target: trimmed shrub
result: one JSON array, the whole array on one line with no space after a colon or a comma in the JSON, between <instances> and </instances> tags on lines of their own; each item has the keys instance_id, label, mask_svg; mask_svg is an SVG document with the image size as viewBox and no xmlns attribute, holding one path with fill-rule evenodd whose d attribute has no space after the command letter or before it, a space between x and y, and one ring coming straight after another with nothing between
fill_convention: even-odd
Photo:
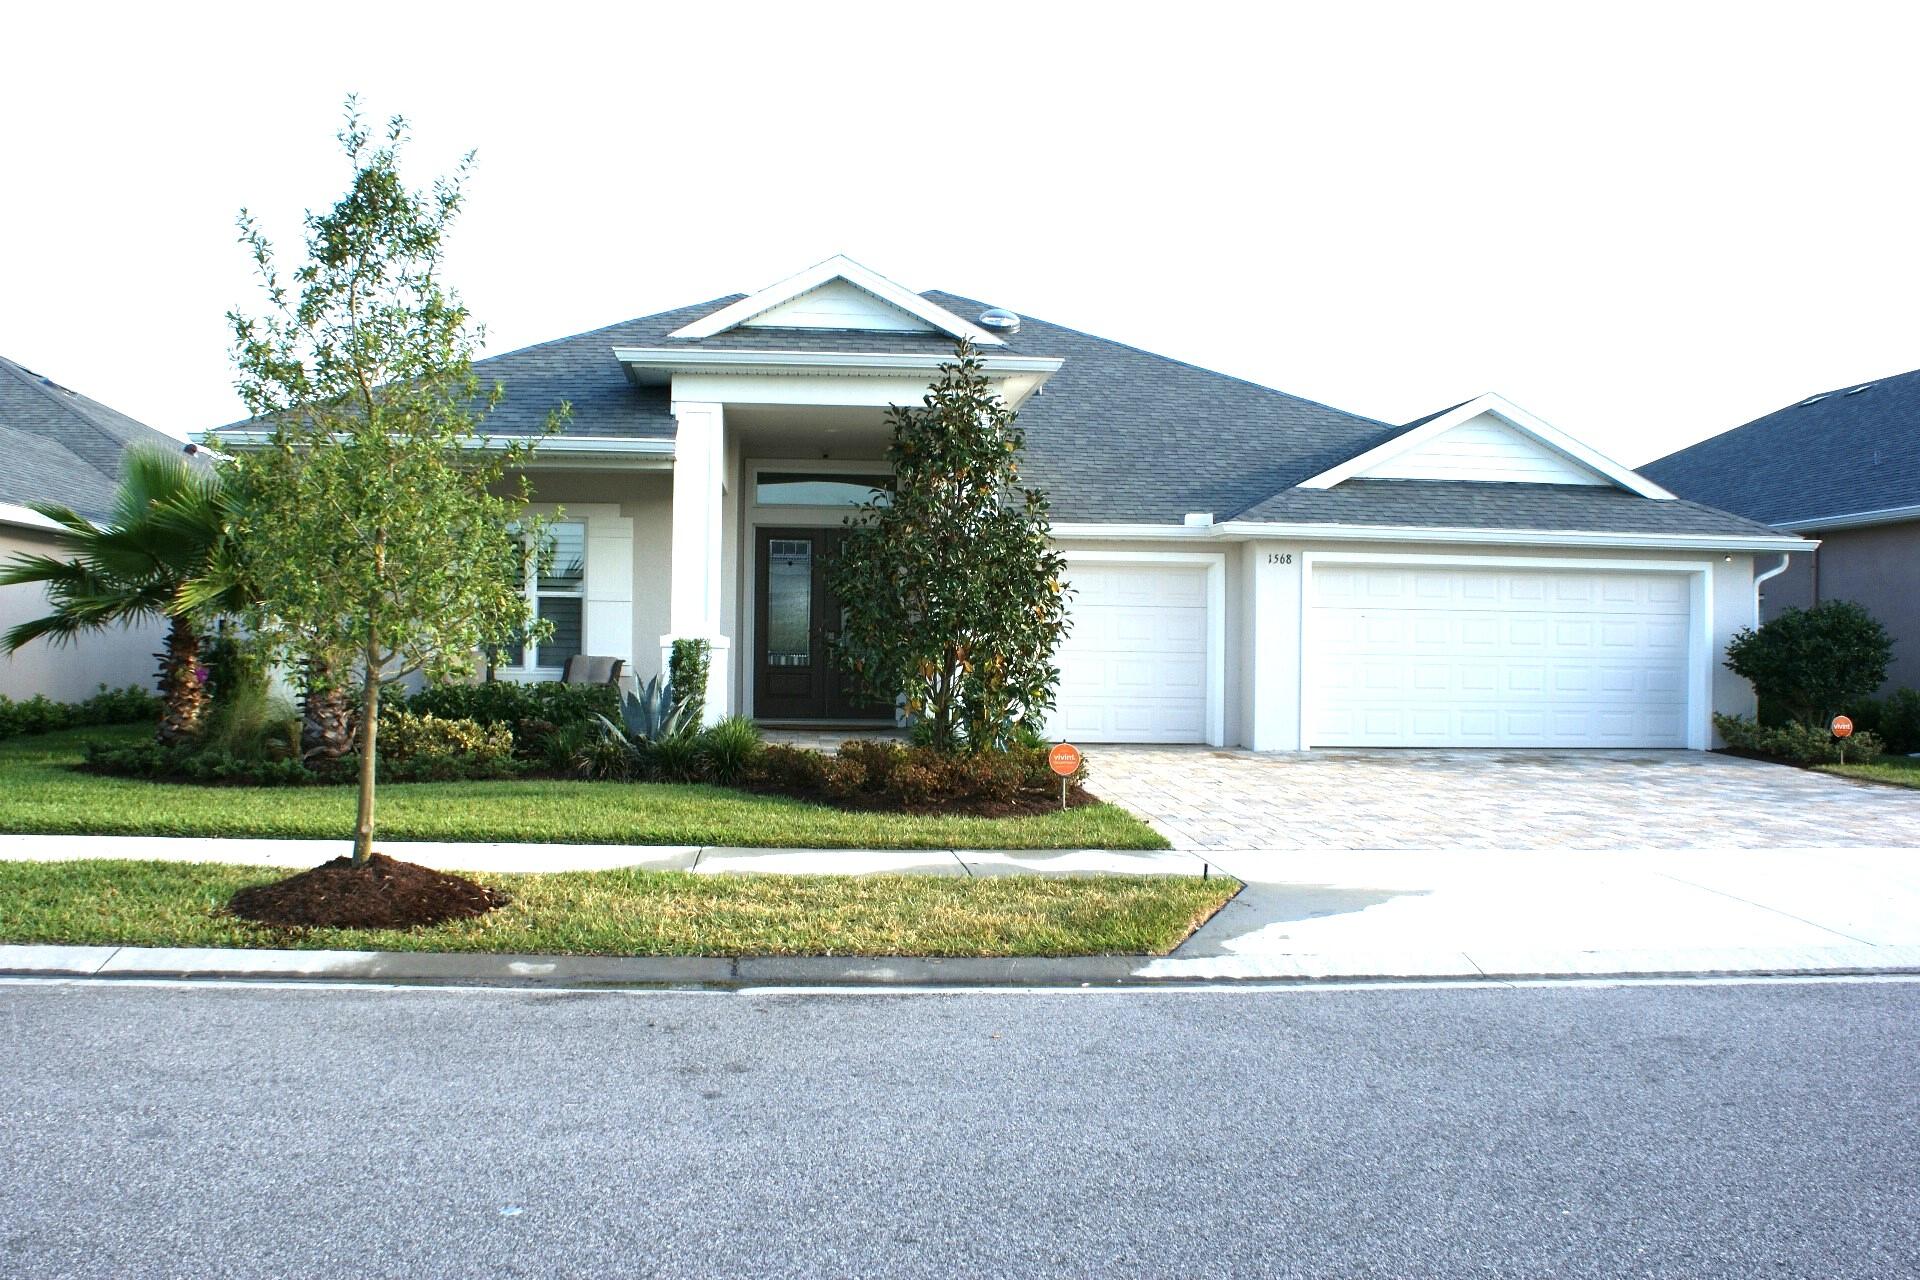
<instances>
[{"instance_id":1,"label":"trimmed shrub","mask_svg":"<svg viewBox=\"0 0 1920 1280\"><path fill-rule=\"evenodd\" d=\"M711 644L706 639L682 638L673 641L670 651L668 681L674 701L691 708L688 714L690 724L696 728L703 722L710 666Z\"/></svg>"},{"instance_id":2,"label":"trimmed shrub","mask_svg":"<svg viewBox=\"0 0 1920 1280\"><path fill-rule=\"evenodd\" d=\"M448 719L467 719L486 725L504 724L511 728L522 720L536 720L559 726L590 722L596 713L617 720L619 716L619 692L609 685L569 684L554 681L523 684L505 681L469 685L449 684L427 686L407 700L406 710Z\"/></svg>"},{"instance_id":3,"label":"trimmed shrub","mask_svg":"<svg viewBox=\"0 0 1920 1280\"><path fill-rule=\"evenodd\" d=\"M1746 717L1715 714L1713 723L1732 749L1801 764L1837 763L1842 760L1843 745L1826 728L1793 723L1775 727L1766 726ZM1871 732L1857 732L1844 743L1844 759L1850 763L1870 763L1883 753L1883 746Z\"/></svg>"},{"instance_id":4,"label":"trimmed shrub","mask_svg":"<svg viewBox=\"0 0 1920 1280\"><path fill-rule=\"evenodd\" d=\"M830 758L816 751L776 743L766 745L760 755L754 777L758 780L785 789L803 793L819 792L824 789L825 763Z\"/></svg>"},{"instance_id":5,"label":"trimmed shrub","mask_svg":"<svg viewBox=\"0 0 1920 1280\"><path fill-rule=\"evenodd\" d=\"M477 762L493 763L511 758L514 744L513 732L504 724L484 725L472 719L449 719L402 710L382 715L380 724L381 736L379 755L382 761L400 764L408 762L443 761L456 757L470 757Z\"/></svg>"},{"instance_id":6,"label":"trimmed shrub","mask_svg":"<svg viewBox=\"0 0 1920 1280\"><path fill-rule=\"evenodd\" d=\"M1808 609L1789 608L1757 629L1742 629L1728 645L1726 667L1750 682L1763 702L1775 704L1802 725L1824 725L1847 704L1867 698L1885 681L1893 640L1865 608L1848 601L1829 601Z\"/></svg>"},{"instance_id":7,"label":"trimmed shrub","mask_svg":"<svg viewBox=\"0 0 1920 1280\"><path fill-rule=\"evenodd\" d=\"M1850 704L1847 712L1855 722L1857 731L1871 733L1880 740L1887 752L1904 755L1920 752L1920 690L1902 687L1883 699L1869 699Z\"/></svg>"},{"instance_id":8,"label":"trimmed shrub","mask_svg":"<svg viewBox=\"0 0 1920 1280\"><path fill-rule=\"evenodd\" d=\"M30 699L14 701L0 694L0 739L94 725L129 723L157 720L160 712L160 700L136 685L110 691L103 683L98 693L78 703L60 703L38 695Z\"/></svg>"},{"instance_id":9,"label":"trimmed shrub","mask_svg":"<svg viewBox=\"0 0 1920 1280\"><path fill-rule=\"evenodd\" d=\"M470 720L486 726L504 725L513 732L516 756L559 772L575 767L578 757L597 730L594 715L620 720L620 692L611 686L543 682L527 684L498 681L473 685L451 684L429 686L406 700L406 711L452 720Z\"/></svg>"},{"instance_id":10,"label":"trimmed shrub","mask_svg":"<svg viewBox=\"0 0 1920 1280\"><path fill-rule=\"evenodd\" d=\"M1061 779L1048 768L1045 748L948 752L886 740L850 740L832 756L777 744L767 746L749 780L785 791L877 807L918 807L945 804L1014 804L1024 799L1057 799ZM1085 763L1070 781L1074 785L1085 783Z\"/></svg>"}]
</instances>

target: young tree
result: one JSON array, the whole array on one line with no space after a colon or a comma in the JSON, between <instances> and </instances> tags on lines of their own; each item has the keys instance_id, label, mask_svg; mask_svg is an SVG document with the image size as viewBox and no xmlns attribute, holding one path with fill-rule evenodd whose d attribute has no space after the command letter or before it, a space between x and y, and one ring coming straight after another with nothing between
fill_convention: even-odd
<instances>
[{"instance_id":1,"label":"young tree","mask_svg":"<svg viewBox=\"0 0 1920 1280\"><path fill-rule=\"evenodd\" d=\"M209 703L202 667L204 628L213 617L240 612L249 601L244 584L224 571L228 513L221 474L189 461L181 452L156 446L136 446L126 453L111 515L98 525L66 507L36 503L33 509L60 525L59 546L66 556L19 556L0 570L0 585L41 584L54 610L44 617L17 624L0 641L9 653L38 638L64 644L86 631L165 617L169 628L158 671L163 710L157 734L162 742L182 742L199 734Z\"/></svg>"},{"instance_id":2,"label":"young tree","mask_svg":"<svg viewBox=\"0 0 1920 1280\"><path fill-rule=\"evenodd\" d=\"M1004 746L1019 725L1034 725L1053 704L1058 675L1051 658L1067 629L1064 557L1051 547L1045 496L1018 483L1024 436L1013 411L995 394L973 349L963 341L919 407L890 410L894 490L853 517L839 557L830 570L832 588L847 610L839 651L848 672L869 696L889 703L904 691L909 713L926 720L935 748Z\"/></svg>"},{"instance_id":3,"label":"young tree","mask_svg":"<svg viewBox=\"0 0 1920 1280\"><path fill-rule=\"evenodd\" d=\"M1853 699L1868 697L1884 683L1894 643L1882 625L1864 607L1849 601L1828 601L1808 609L1788 608L1756 629L1741 629L1728 644L1726 667L1752 684L1762 700L1776 705L1801 724L1823 727Z\"/></svg>"},{"instance_id":4,"label":"young tree","mask_svg":"<svg viewBox=\"0 0 1920 1280\"><path fill-rule=\"evenodd\" d=\"M272 247L252 215L241 213L241 237L256 261L271 308L263 318L231 313L239 391L272 440L263 448L236 450L236 541L260 593L254 627L283 656L353 673L358 689L359 798L353 858L362 865L372 852L380 701L383 682L419 670L435 676L470 668L478 648L529 628L524 546L541 544L539 523L526 515L525 447L475 448L485 414L499 399L498 385L483 395L471 365L480 338L463 305L441 280L446 235L459 207L472 156L426 192L407 188L397 166L406 123L396 116L376 144L350 100L340 140L352 167L352 185L332 209L305 217L307 262L294 273L291 290L280 283Z\"/></svg>"}]
</instances>

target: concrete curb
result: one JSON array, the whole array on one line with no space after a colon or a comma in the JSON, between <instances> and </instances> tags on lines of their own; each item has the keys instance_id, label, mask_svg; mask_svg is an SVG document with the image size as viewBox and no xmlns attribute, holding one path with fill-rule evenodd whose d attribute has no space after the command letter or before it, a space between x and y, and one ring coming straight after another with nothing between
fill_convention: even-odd
<instances>
[{"instance_id":1,"label":"concrete curb","mask_svg":"<svg viewBox=\"0 0 1920 1280\"><path fill-rule=\"evenodd\" d=\"M1420 963L1369 963L1363 957L1299 956L1257 965L1188 962L1144 956L973 958L865 957L623 957L79 946L0 945L0 976L17 978L164 979L510 987L736 989L754 987L1153 987L1172 988L1372 982L1517 981L1727 977L1820 977L1920 975L1915 948L1834 948L1820 952L1699 955L1697 967L1679 953L1585 953L1535 957L1533 966L1490 972L1460 953L1427 957Z\"/></svg>"}]
</instances>

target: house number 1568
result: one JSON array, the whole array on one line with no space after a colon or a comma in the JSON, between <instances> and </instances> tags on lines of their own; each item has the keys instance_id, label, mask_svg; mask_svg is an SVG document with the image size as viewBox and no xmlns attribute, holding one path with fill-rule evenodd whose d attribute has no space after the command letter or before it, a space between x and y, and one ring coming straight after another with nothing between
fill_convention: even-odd
<instances>
[{"instance_id":1,"label":"house number 1568","mask_svg":"<svg viewBox=\"0 0 1920 1280\"><path fill-rule=\"evenodd\" d=\"M1295 559L1293 553L1269 553L1267 559L1268 565L1291 565Z\"/></svg>"}]
</instances>

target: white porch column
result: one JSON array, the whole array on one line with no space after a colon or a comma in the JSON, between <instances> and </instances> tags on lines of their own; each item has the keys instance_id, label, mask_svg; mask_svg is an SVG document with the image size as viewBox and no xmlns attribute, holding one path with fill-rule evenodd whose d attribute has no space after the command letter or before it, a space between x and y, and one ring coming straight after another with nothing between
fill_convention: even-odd
<instances>
[{"instance_id":1,"label":"white porch column","mask_svg":"<svg viewBox=\"0 0 1920 1280\"><path fill-rule=\"evenodd\" d=\"M706 702L706 720L710 723L730 714L729 640L721 631L725 435L723 409L721 403L673 401L672 411L677 420L672 504L669 633L661 637L663 672L674 638L703 638L712 646Z\"/></svg>"}]
</instances>

